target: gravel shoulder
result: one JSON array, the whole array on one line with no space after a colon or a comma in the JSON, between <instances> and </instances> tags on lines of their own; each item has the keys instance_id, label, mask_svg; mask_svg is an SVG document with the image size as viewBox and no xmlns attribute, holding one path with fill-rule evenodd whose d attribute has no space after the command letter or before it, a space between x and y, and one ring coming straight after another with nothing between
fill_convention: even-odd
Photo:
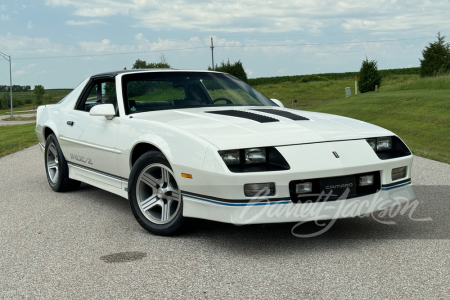
<instances>
[{"instance_id":1,"label":"gravel shoulder","mask_svg":"<svg viewBox=\"0 0 450 300\"><path fill-rule=\"evenodd\" d=\"M146 233L134 219L126 199L84 184L79 191L67 193L54 193L46 181L43 156L37 145L0 159L0 299L131 299L188 298L305 299L354 298L362 299L393 298L421 298L434 299L447 298L450 293L450 241L448 214L449 207L450 165L415 157L413 175L417 198L421 201L421 215L432 214L433 221L421 222L399 219L396 225L385 225L369 218L338 220L329 232L317 238L305 239L296 238L291 233L292 224L269 226L254 225L238 227L226 224L207 222L197 231L177 237L158 237Z\"/></svg>"}]
</instances>

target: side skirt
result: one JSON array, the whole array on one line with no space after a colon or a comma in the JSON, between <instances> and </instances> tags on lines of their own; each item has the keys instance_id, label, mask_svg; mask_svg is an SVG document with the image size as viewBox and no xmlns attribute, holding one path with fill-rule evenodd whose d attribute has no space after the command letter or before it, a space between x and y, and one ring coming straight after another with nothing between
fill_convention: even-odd
<instances>
[{"instance_id":1,"label":"side skirt","mask_svg":"<svg viewBox=\"0 0 450 300\"><path fill-rule=\"evenodd\" d=\"M118 195L128 199L128 182L126 179L118 177L95 170L78 165L68 162L69 170L69 178L80 181L99 188Z\"/></svg>"}]
</instances>

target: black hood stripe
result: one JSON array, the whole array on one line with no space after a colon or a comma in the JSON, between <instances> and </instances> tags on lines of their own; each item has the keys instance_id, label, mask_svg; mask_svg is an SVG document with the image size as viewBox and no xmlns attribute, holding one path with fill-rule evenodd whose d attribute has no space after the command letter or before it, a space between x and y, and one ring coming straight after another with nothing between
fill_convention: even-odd
<instances>
[{"instance_id":1,"label":"black hood stripe","mask_svg":"<svg viewBox=\"0 0 450 300\"><path fill-rule=\"evenodd\" d=\"M287 118L291 119L292 120L309 120L309 119L304 117L287 111L274 109L251 109L253 110L270 114L272 114Z\"/></svg>"},{"instance_id":2,"label":"black hood stripe","mask_svg":"<svg viewBox=\"0 0 450 300\"><path fill-rule=\"evenodd\" d=\"M227 116L243 118L255 121L262 123L273 122L279 122L279 120L274 118L242 110L223 110L219 111L209 111L205 113L207 113L218 114Z\"/></svg>"}]
</instances>

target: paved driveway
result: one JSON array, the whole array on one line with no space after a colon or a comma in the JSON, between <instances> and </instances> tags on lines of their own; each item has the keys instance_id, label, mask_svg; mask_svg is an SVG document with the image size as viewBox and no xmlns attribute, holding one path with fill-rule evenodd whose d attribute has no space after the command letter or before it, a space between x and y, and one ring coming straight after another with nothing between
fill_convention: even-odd
<instances>
[{"instance_id":1,"label":"paved driveway","mask_svg":"<svg viewBox=\"0 0 450 300\"><path fill-rule=\"evenodd\" d=\"M256 225L239 227L212 222L204 222L202 228L192 233L176 237L159 237L146 233L134 219L127 200L87 185L75 192L61 194L52 192L46 181L42 154L37 145L0 159L0 299L134 299L187 298L320 299L347 298L368 299L387 298L444 299L450 296L450 228L448 219L450 203L450 166L421 158L415 158L413 177L420 204L413 218L431 217L433 221L412 221L407 215L394 217L397 225L384 225L371 218L338 220L327 233L316 238L300 239L291 234L292 224L269 226ZM315 225L307 225L305 230L315 230Z\"/></svg>"}]
</instances>

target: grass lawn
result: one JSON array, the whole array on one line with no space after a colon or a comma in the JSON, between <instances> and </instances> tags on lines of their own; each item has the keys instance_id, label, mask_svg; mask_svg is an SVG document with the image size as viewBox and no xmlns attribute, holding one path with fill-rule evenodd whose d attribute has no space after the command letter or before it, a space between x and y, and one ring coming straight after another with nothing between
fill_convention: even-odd
<instances>
[{"instance_id":1,"label":"grass lawn","mask_svg":"<svg viewBox=\"0 0 450 300\"><path fill-rule=\"evenodd\" d=\"M29 91L25 92L13 92L13 109L15 115L15 111L31 110L36 108L34 91ZM43 104L50 104L59 102L63 98L73 90L69 89L50 89L45 91L43 98ZM10 108L3 107L0 111L0 115L10 114ZM5 93L7 95L9 100L9 92L0 92L0 99L3 99ZM14 105L19 102L16 101L18 101L23 105Z\"/></svg>"},{"instance_id":2,"label":"grass lawn","mask_svg":"<svg viewBox=\"0 0 450 300\"><path fill-rule=\"evenodd\" d=\"M34 131L35 123L29 123L31 124L17 125L0 126L0 157L16 152L23 149L37 144L38 142L36 135Z\"/></svg>"}]
</instances>

